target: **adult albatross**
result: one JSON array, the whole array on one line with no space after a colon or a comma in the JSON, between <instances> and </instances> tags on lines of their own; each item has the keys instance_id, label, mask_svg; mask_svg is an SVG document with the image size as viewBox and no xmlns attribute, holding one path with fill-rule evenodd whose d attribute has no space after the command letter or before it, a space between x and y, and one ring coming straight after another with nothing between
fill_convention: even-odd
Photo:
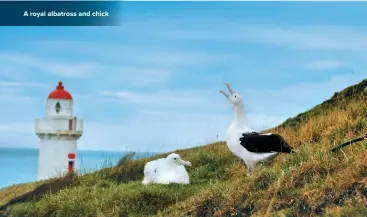
<instances>
[{"instance_id":1,"label":"adult albatross","mask_svg":"<svg viewBox=\"0 0 367 217\"><path fill-rule=\"evenodd\" d=\"M233 118L228 128L226 140L229 150L236 156L242 159L246 164L249 175L253 171L258 163L268 161L274 158L281 153L293 153L293 148L285 141L283 137L277 134L267 133L269 134L261 134L248 127L245 115L245 111L242 98L238 93L234 92L228 83L225 83L229 91L229 94L221 90L220 92L227 98L232 105L233 114Z\"/></svg>"}]
</instances>

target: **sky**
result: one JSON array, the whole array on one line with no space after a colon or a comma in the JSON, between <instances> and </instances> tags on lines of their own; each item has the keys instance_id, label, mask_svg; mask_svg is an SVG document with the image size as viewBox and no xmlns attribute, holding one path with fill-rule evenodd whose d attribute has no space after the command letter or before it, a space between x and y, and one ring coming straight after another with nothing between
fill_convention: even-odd
<instances>
[{"instance_id":1,"label":"sky","mask_svg":"<svg viewBox=\"0 0 367 217\"><path fill-rule=\"evenodd\" d=\"M0 96L2 103L0 110L0 147L17 147L38 148L38 139L34 132L34 119L45 117L45 107L48 94L54 90L59 80L63 81L66 89L74 96L74 115L84 120L84 134L78 141L78 149L133 151L168 151L196 146L224 139L227 127L231 119L231 106L219 90L226 90L223 82L229 82L234 90L243 96L249 125L256 130L262 130L276 126L285 120L307 110L329 98L336 92L367 78L367 21L365 17L367 3L363 2L123 2L121 26L115 27L1 27L0 42Z\"/></svg>"}]
</instances>

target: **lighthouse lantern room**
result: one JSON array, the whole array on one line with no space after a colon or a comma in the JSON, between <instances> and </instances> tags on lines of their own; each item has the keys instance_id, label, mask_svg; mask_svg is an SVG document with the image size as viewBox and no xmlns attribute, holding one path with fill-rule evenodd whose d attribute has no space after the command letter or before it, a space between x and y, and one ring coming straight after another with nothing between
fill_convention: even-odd
<instances>
[{"instance_id":1,"label":"lighthouse lantern room","mask_svg":"<svg viewBox=\"0 0 367 217\"><path fill-rule=\"evenodd\" d=\"M73 116L73 99L70 93L64 89L62 82L60 81L54 91L49 94L46 107L46 117L40 119L36 119L35 124L35 131L40 140L38 167L38 180L42 180L59 176L74 170L77 146L77 140L82 136L83 130L83 121ZM70 156L72 156L72 160L71 162Z\"/></svg>"}]
</instances>

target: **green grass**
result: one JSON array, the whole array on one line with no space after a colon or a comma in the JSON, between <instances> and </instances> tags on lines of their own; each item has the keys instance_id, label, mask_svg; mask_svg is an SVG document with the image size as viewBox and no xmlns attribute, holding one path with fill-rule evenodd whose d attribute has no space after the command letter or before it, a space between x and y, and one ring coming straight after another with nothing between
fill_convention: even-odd
<instances>
[{"instance_id":1,"label":"green grass","mask_svg":"<svg viewBox=\"0 0 367 217\"><path fill-rule=\"evenodd\" d=\"M281 155L268 165L259 165L252 176L247 176L244 164L229 152L224 141L194 148L174 151L193 163L193 167L188 168L191 185L141 185L145 163L151 160L166 156L167 154L132 161L131 156L124 157L117 166L83 175L75 175L53 180L14 186L0 190L0 204L5 204L15 197L37 188L28 198L22 198L15 203L6 207L5 215L24 217L30 216L49 217L81 216L85 217L124 216L134 217L155 216L196 216L200 217L211 216L357 216L367 216L367 148L366 141L353 144L334 154L329 152L332 147L347 140L367 133L367 101L363 91L367 86L367 79L359 84L337 93L329 100L271 130L280 133L298 152L292 155Z\"/></svg>"}]
</instances>

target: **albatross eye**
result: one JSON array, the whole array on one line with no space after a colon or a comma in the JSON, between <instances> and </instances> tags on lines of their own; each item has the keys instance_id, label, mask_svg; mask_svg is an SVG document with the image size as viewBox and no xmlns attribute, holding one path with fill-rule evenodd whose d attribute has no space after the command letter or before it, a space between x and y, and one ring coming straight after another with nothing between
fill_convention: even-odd
<instances>
[{"instance_id":1,"label":"albatross eye","mask_svg":"<svg viewBox=\"0 0 367 217\"><path fill-rule=\"evenodd\" d=\"M174 158L175 161L177 158Z\"/></svg>"}]
</instances>

